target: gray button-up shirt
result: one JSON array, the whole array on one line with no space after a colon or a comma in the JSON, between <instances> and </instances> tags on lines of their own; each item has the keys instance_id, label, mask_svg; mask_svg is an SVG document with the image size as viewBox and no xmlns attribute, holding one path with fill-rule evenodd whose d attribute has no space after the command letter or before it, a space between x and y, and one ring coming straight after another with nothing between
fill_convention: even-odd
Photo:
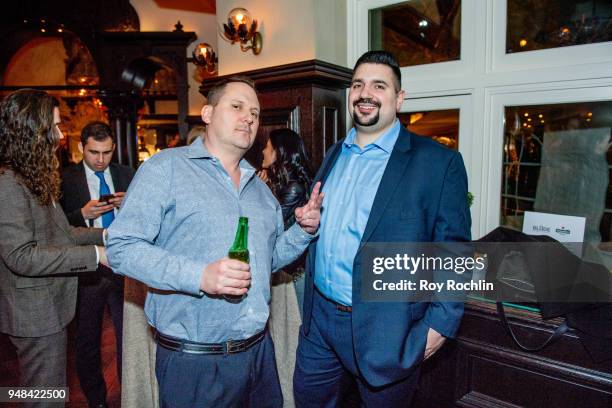
<instances>
[{"instance_id":1,"label":"gray button-up shirt","mask_svg":"<svg viewBox=\"0 0 612 408\"><path fill-rule=\"evenodd\" d=\"M240 162L241 174L240 185L237 189L217 158L210 155L200 138L190 146L165 150L154 156L141 166L130 186L116 219L108 230L107 251L109 262L114 271L141 281L150 287L145 306L145 312L150 324L163 334L198 342L215 343L233 339L245 339L264 329L269 315L270 285L270 274L296 259L304 250L313 237L296 224L284 232L281 207L265 183L255 176L253 167L244 160ZM248 241L252 279L247 298L236 304L202 293L199 286L202 272L206 265L226 256L235 236L239 216L249 217Z\"/></svg>"}]
</instances>

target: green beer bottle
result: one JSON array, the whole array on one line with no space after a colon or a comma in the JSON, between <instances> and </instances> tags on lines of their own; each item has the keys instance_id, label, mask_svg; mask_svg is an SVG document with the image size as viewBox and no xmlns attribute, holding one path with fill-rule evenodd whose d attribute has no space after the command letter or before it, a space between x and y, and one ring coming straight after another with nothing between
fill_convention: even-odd
<instances>
[{"instance_id":1,"label":"green beer bottle","mask_svg":"<svg viewBox=\"0 0 612 408\"><path fill-rule=\"evenodd\" d=\"M228 255L229 258L239 260L246 263L249 263L248 238L248 217L239 217L239 220L234 242L229 250Z\"/></svg>"},{"instance_id":2,"label":"green beer bottle","mask_svg":"<svg viewBox=\"0 0 612 408\"><path fill-rule=\"evenodd\" d=\"M231 259L235 259L249 264L248 237L248 218L240 216L239 219L238 225L234 241L228 252L228 257ZM246 297L246 293L245 295L224 295L225 300L231 303L237 303Z\"/></svg>"}]
</instances>

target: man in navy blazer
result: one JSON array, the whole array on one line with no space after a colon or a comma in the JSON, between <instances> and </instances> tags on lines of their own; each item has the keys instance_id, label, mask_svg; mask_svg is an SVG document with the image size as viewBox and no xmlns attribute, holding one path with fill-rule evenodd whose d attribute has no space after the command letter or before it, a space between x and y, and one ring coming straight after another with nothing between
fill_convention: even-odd
<instances>
[{"instance_id":1,"label":"man in navy blazer","mask_svg":"<svg viewBox=\"0 0 612 408\"><path fill-rule=\"evenodd\" d=\"M366 268L361 268L361 254L364 244L386 242L469 242L471 221L467 199L467 176L461 156L429 139L420 137L403 128L396 117L404 100L399 65L392 55L383 51L369 51L356 62L349 94L349 110L355 126L344 139L330 149L316 178L322 181L325 198L318 238L310 244L307 260L303 321L299 342L294 380L294 389L297 407L335 407L342 401L345 385L353 378L357 383L361 399L365 406L408 407L418 383L420 363L438 350L446 340L456 334L463 312L463 303L445 301L435 297L426 302L369 302L362 299L361 288Z\"/></svg>"}]
</instances>

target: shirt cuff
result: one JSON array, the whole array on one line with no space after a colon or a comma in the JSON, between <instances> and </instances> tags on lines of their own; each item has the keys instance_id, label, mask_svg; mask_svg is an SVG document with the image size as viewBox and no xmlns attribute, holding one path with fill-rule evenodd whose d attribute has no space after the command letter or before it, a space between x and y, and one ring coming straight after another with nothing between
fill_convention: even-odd
<instances>
[{"instance_id":1,"label":"shirt cuff","mask_svg":"<svg viewBox=\"0 0 612 408\"><path fill-rule=\"evenodd\" d=\"M181 275L179 284L181 291L187 293L199 296L203 296L204 294L200 287L201 280L202 274L205 269L207 265L203 265L200 263L191 260L187 260L181 269L185 271L185 273Z\"/></svg>"},{"instance_id":2,"label":"shirt cuff","mask_svg":"<svg viewBox=\"0 0 612 408\"><path fill-rule=\"evenodd\" d=\"M311 241L318 236L319 229L313 234L306 232L296 221L289 229L293 235L290 236L295 237L294 242L300 243L307 244Z\"/></svg>"}]
</instances>

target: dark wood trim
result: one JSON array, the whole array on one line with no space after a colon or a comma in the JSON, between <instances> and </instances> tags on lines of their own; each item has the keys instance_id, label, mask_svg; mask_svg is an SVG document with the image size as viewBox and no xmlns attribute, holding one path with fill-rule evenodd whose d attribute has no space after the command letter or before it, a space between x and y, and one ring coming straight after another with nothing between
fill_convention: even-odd
<instances>
[{"instance_id":1,"label":"dark wood trim","mask_svg":"<svg viewBox=\"0 0 612 408\"><path fill-rule=\"evenodd\" d=\"M272 67L242 72L238 75L244 75L254 80L258 91L271 89L286 88L292 87L298 85L317 85L321 87L329 87L332 89L347 88L351 82L352 74L352 70L348 68L318 60L310 60ZM208 78L200 87L200 93L206 96L211 87L222 80L238 74L230 74L212 78Z\"/></svg>"},{"instance_id":2,"label":"dark wood trim","mask_svg":"<svg viewBox=\"0 0 612 408\"><path fill-rule=\"evenodd\" d=\"M261 126L274 125L278 125L286 127L294 131L299 134L300 133L299 118L300 112L299 105L291 108L270 108L262 110L262 115Z\"/></svg>"},{"instance_id":3,"label":"dark wood trim","mask_svg":"<svg viewBox=\"0 0 612 408\"><path fill-rule=\"evenodd\" d=\"M571 329L555 342L538 352L526 352L518 348L502 326L494 304L473 300L466 302L465 313L456 340L450 342L423 364L421 378L414 406L420 408L438 407L502 408L553 406L563 408L573 408L578 406L608 408L612 399L612 361L595 361L583 346L578 331ZM538 312L509 308L506 311L509 323L520 339L529 344L539 343L550 335L563 319L543 320Z\"/></svg>"},{"instance_id":4,"label":"dark wood trim","mask_svg":"<svg viewBox=\"0 0 612 408\"><path fill-rule=\"evenodd\" d=\"M203 125L203 123L202 119L200 115L188 115L185 120L189 125L190 128L196 125Z\"/></svg>"},{"instance_id":5,"label":"dark wood trim","mask_svg":"<svg viewBox=\"0 0 612 408\"><path fill-rule=\"evenodd\" d=\"M571 365L585 369L597 371L606 371L606 367L612 368L612 362L605 363L598 363L593 360L581 344L577 331L570 328L558 341L541 351L534 353L525 352L519 349L505 331L502 326L494 304L475 301L471 301L466 304L465 315L457 339L471 343L478 342L487 343L499 348L533 358L542 358ZM505 308L509 323L519 338L530 344L537 344L550 336L563 320L560 318L543 320L539 313L509 308ZM608 380L612 386L612 370L608 376ZM486 331L481 329L486 327Z\"/></svg>"},{"instance_id":6,"label":"dark wood trim","mask_svg":"<svg viewBox=\"0 0 612 408\"><path fill-rule=\"evenodd\" d=\"M143 120L157 120L172 121L176 123L177 118L177 114L145 114L147 115L142 115L140 119Z\"/></svg>"},{"instance_id":7,"label":"dark wood trim","mask_svg":"<svg viewBox=\"0 0 612 408\"><path fill-rule=\"evenodd\" d=\"M13 86L0 86L0 91L12 91L21 89L26 88L49 91L75 90L85 89L88 90L97 90L100 88L96 85L17 85Z\"/></svg>"},{"instance_id":8,"label":"dark wood trim","mask_svg":"<svg viewBox=\"0 0 612 408\"><path fill-rule=\"evenodd\" d=\"M180 45L184 45L185 47L197 39L195 32L174 31L170 32L134 31L118 31L116 32L106 32L98 33L98 36L106 42L113 44L118 44L123 46L130 45L141 45L146 41L154 42L155 47L167 45L175 46Z\"/></svg>"},{"instance_id":9,"label":"dark wood trim","mask_svg":"<svg viewBox=\"0 0 612 408\"><path fill-rule=\"evenodd\" d=\"M522 408L519 406L514 404L508 403L493 397L474 391L472 391L465 395L460 399L456 401L456 406L460 407L469 408Z\"/></svg>"}]
</instances>

